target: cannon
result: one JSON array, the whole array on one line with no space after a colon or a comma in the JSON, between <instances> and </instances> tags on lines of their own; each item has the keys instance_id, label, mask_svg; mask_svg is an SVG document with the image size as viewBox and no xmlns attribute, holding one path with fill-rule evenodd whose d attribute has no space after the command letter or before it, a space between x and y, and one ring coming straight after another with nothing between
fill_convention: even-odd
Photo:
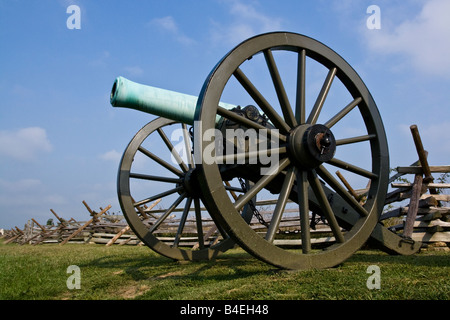
<instances>
[{"instance_id":1,"label":"cannon","mask_svg":"<svg viewBox=\"0 0 450 320\"><path fill-rule=\"evenodd\" d=\"M417 252L421 245L404 239L385 228L378 220L384 205L389 179L388 145L381 117L372 95L354 69L332 49L311 37L289 32L273 32L259 35L244 41L225 55L208 75L197 97L135 83L122 77L116 78L111 93L112 106L135 109L158 116L139 131L126 148L119 166L118 181L119 202L130 227L143 242L158 253L176 260L195 260L212 259L237 244L256 258L280 268L293 269L328 268L342 263L370 239L377 241L383 249L392 253L409 254ZM288 207L293 207L298 211L298 232L291 234L280 233L280 222ZM164 234L158 234L158 228L177 210L181 212L173 243L164 242ZM317 247L314 232L316 218L330 226L329 241ZM255 200L276 196L275 207L269 217L263 217L255 207ZM145 207L152 202L171 197L168 205L149 223L148 214L156 212ZM362 190L357 198L339 179L337 168L344 171L352 182ZM194 211L195 233L184 229L190 211ZM181 235L191 235L193 246L180 246ZM255 216L265 228L256 230L249 223ZM150 191L155 184L161 185L157 192ZM169 138L168 129L176 139L176 144ZM205 215L209 215L208 226L204 225ZM144 181L148 186L133 185ZM289 244L298 244L294 249ZM176 208L183 203L183 209Z\"/></svg>"}]
</instances>

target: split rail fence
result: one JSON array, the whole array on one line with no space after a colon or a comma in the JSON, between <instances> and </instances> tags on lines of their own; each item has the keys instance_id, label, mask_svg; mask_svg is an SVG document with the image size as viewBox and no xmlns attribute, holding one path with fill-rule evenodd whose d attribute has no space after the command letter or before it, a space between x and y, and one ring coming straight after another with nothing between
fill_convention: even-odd
<instances>
[{"instance_id":1,"label":"split rail fence","mask_svg":"<svg viewBox=\"0 0 450 320\"><path fill-rule=\"evenodd\" d=\"M450 195L445 192L450 186L443 177L450 176L450 166L428 166L427 153L424 149L416 126L410 126L419 160L409 166L396 168L397 173L390 178L391 191L386 195L385 210L379 220L392 231L412 240L422 242L423 246L435 245L447 248L450 244L450 207L446 206L450 201ZM33 218L29 220L23 229L16 228L4 232L5 243L14 243L35 245L49 243L58 243L62 245L69 243L91 243L107 245L142 245L142 243L128 226L123 217L109 214L110 205L95 213L84 200L83 203L90 215L90 220L80 222L73 219L67 220L60 217L54 210L50 210L57 220L57 224L41 224ZM297 205L292 208L288 204L278 232L284 235L275 240L276 244L286 246L301 246L301 238L295 235L300 233L300 221ZM161 240L170 245L174 243L180 221L176 212L184 209L175 209L174 214L166 219L154 233ZM311 222L314 226L312 232L312 242L316 244L334 241L331 230L324 220L312 213ZM178 246L195 247L198 243L196 220L187 218L183 234ZM155 222L164 209L154 207L160 202L157 200L148 207L144 206L137 208L149 226ZM211 218L202 220L203 230L209 230L204 239L205 244L213 245L222 238ZM261 215L269 223L276 200L265 200L255 203ZM364 201L364 196L368 189L354 190L339 171L336 173L351 194L359 201ZM268 230L264 222L253 217L249 226L262 235ZM407 174L414 175L414 181L410 183L401 178ZM441 173L438 184L432 174Z\"/></svg>"}]
</instances>

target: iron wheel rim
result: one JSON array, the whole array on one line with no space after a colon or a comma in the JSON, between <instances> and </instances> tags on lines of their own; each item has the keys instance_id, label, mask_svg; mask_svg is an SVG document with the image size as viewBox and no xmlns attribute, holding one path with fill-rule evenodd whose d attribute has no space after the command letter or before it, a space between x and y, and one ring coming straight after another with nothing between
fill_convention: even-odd
<instances>
[{"instance_id":1,"label":"iron wheel rim","mask_svg":"<svg viewBox=\"0 0 450 320\"><path fill-rule=\"evenodd\" d=\"M222 93L229 80L243 63L259 53L265 53L269 51L284 50L296 52L299 56L308 57L316 61L331 71L334 69L334 76L340 80L354 99L361 99L357 105L368 133L372 160L372 182L368 192L367 201L364 206L365 216L360 216L345 236L344 242L333 244L325 250L315 253L294 253L276 246L257 235L237 216L235 206L226 195L222 186L218 181L220 176L218 167L216 163L209 164L202 162L200 179L205 195L205 205L208 210L225 229L236 242L248 252L261 260L278 267L290 269L303 269L332 267L344 261L364 244L369 237L377 222L384 204L384 199L387 189L389 166L387 142L381 118L375 103L369 91L359 76L347 62L331 49L314 39L294 33L276 32L261 35L248 39L229 52L214 68L206 80L200 93L197 105L196 120L201 123L201 136L207 130L214 127L214 123ZM315 171L316 176L319 171L322 179L330 179L329 174L320 167L312 170L300 170L309 172ZM345 201L353 212L356 207L360 212L364 211L351 201L341 190ZM195 142L203 153L205 145L199 140ZM342 189L330 180L337 189ZM308 196L309 202L313 201Z\"/></svg>"},{"instance_id":2,"label":"iron wheel rim","mask_svg":"<svg viewBox=\"0 0 450 320\"><path fill-rule=\"evenodd\" d=\"M179 122L160 117L147 124L140 130L136 134L130 142L124 152L120 162L117 183L117 189L119 202L127 222L130 227L136 235L143 243L154 251L166 257L176 260L197 261L214 259L220 254L235 246L235 242L229 237L223 239L216 244L193 250L185 248L172 246L159 239L140 218L135 205L137 201L133 199L130 188L130 180L134 179L130 175L130 174L135 155L143 143L151 134L164 127L179 124ZM195 199L191 202L195 206L199 206ZM184 189L178 191L181 195Z\"/></svg>"}]
</instances>

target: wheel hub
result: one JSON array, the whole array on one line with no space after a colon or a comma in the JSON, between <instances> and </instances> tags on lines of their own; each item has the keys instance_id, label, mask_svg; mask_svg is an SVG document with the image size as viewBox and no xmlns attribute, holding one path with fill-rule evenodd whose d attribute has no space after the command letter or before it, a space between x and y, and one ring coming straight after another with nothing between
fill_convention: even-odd
<instances>
[{"instance_id":1,"label":"wheel hub","mask_svg":"<svg viewBox=\"0 0 450 320\"><path fill-rule=\"evenodd\" d=\"M201 193L200 192L200 187L198 181L198 169L194 168L192 168L182 176L182 182L176 186L181 186L181 184L184 188L183 192L184 191L189 197L196 198L200 198Z\"/></svg>"},{"instance_id":2,"label":"wheel hub","mask_svg":"<svg viewBox=\"0 0 450 320\"><path fill-rule=\"evenodd\" d=\"M319 124L303 124L293 129L289 135L288 140L288 148L292 161L301 167L312 169L317 167L323 163L331 160L334 156L336 149L336 141L333 134L330 129L323 125Z\"/></svg>"}]
</instances>

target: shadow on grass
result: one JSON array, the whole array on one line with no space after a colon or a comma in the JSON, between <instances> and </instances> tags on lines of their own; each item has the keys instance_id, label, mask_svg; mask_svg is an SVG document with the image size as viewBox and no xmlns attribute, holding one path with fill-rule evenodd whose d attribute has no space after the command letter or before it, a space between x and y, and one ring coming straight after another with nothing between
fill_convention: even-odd
<instances>
[{"instance_id":1,"label":"shadow on grass","mask_svg":"<svg viewBox=\"0 0 450 320\"><path fill-rule=\"evenodd\" d=\"M173 281L181 283L192 282L198 283L218 282L222 283L229 281L246 279L252 277L263 277L278 274L283 271L258 260L242 250L238 249L229 251L210 261L177 261L152 253L148 255L130 255L110 254L94 259L82 266L99 269L103 269L113 273L119 274L137 282L142 281L161 282ZM435 254L421 253L410 256L390 255L377 250L371 251L362 250L357 252L343 263L349 268L358 268L362 265L382 264L391 266L395 268L405 266L414 267L430 267L445 268L450 266L449 254ZM313 271L299 271L298 276L309 274ZM321 274L325 275L327 270L316 270Z\"/></svg>"},{"instance_id":2,"label":"shadow on grass","mask_svg":"<svg viewBox=\"0 0 450 320\"><path fill-rule=\"evenodd\" d=\"M228 252L210 261L177 261L159 255L153 254L149 256L123 256L116 254L106 255L95 259L84 264L80 264L79 267L86 267L111 270L114 269L121 269L123 273L129 276L135 281L148 280L158 280L167 278L176 279L188 279L192 280L199 279L205 281L213 279L220 281L237 279L262 274L269 274L277 271L276 269L254 258L247 253L246 252Z\"/></svg>"},{"instance_id":3,"label":"shadow on grass","mask_svg":"<svg viewBox=\"0 0 450 320\"><path fill-rule=\"evenodd\" d=\"M348 259L345 263L361 262L359 263L375 264L379 263L388 264L407 264L413 266L448 267L450 267L450 260L448 254L424 253L419 253L412 255L407 256L397 255L390 255L380 251L375 250L370 252L362 251L357 252Z\"/></svg>"},{"instance_id":4,"label":"shadow on grass","mask_svg":"<svg viewBox=\"0 0 450 320\"><path fill-rule=\"evenodd\" d=\"M143 299L156 300L179 299L248 299L255 296L272 299L299 298L326 298L347 297L345 287L359 289L349 297L358 299L362 297L376 298L397 297L397 281L408 279L409 283L422 283L422 291L409 293L417 297L426 297L428 288L423 285L424 270L437 273L437 278L433 280L440 285L445 277L445 271L449 266L449 255L422 253L411 256L394 256L375 250L360 250L341 265L331 269L288 272L275 268L258 260L241 249L233 249L210 261L175 261L152 252L148 254L128 254L108 253L78 266L94 269L94 273L101 274L105 271L105 278L99 281L99 287L105 283L109 286L108 297L112 299ZM367 278L366 267L373 264L383 264L384 285L382 294L364 291Z\"/></svg>"}]
</instances>

